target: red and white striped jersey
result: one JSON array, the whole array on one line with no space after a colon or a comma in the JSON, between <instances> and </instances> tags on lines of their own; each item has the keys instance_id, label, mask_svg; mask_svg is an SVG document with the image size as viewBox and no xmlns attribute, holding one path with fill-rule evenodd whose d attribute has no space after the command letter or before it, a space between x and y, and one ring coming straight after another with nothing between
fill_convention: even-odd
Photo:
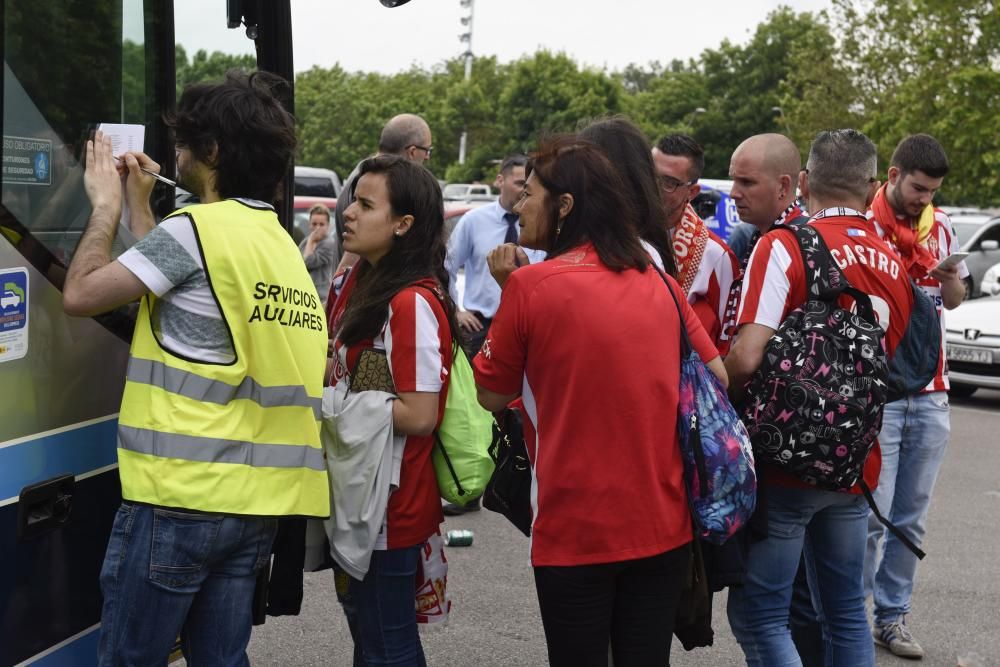
<instances>
[{"instance_id":1,"label":"red and white striped jersey","mask_svg":"<svg viewBox=\"0 0 1000 667\"><path fill-rule=\"evenodd\" d=\"M349 372L355 365L362 350L373 347L386 352L393 384L397 393L412 392L438 392L439 396L436 428L440 427L447 395L447 380L452 362L452 337L447 315L440 303L428 290L437 287L437 281L426 279L402 289L390 300L387 319L378 336L347 346L334 337L334 365L330 385L349 380ZM403 451L399 486L389 497L385 529L376 545L375 549L393 549L421 544L436 532L443 518L431 453L434 442L434 435L421 436L407 435ZM345 281L336 280L330 292L342 292L328 303L330 330L335 332L356 284L352 270Z\"/></svg>"},{"instance_id":2,"label":"red and white striped jersey","mask_svg":"<svg viewBox=\"0 0 1000 667\"><path fill-rule=\"evenodd\" d=\"M732 283L740 273L739 261L722 239L710 231L698 269L687 296L690 303L701 321L704 328L719 350L720 354L725 355L731 341L722 331L722 323L726 313L726 304Z\"/></svg>"}]
</instances>

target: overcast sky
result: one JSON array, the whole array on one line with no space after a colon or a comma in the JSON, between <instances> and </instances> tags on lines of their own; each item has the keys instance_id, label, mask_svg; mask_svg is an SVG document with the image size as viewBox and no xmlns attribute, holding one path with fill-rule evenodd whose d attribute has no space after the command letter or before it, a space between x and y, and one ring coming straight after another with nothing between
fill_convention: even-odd
<instances>
[{"instance_id":1,"label":"overcast sky","mask_svg":"<svg viewBox=\"0 0 1000 667\"><path fill-rule=\"evenodd\" d=\"M670 0L474 0L473 49L475 55L495 55L505 63L542 48L565 52L579 63L618 71L629 64L692 58L728 38L735 43L747 43L758 23L782 3L800 11L818 11L830 7L830 0L792 0L788 2L749 0L710 3ZM349 71L399 72L415 64L428 68L465 51L458 37L465 30L459 20L466 12L457 0L413 0L407 5L389 10L375 0L292 0L295 71L303 71L315 66L330 67L337 63ZM176 0L176 39L191 53L199 49L250 54L254 51L243 30L225 30L225 3L200 0Z\"/></svg>"}]
</instances>

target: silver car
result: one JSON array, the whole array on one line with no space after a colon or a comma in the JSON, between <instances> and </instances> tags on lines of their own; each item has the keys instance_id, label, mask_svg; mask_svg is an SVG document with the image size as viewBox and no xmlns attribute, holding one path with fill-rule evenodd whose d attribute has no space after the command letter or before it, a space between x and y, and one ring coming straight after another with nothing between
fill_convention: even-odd
<instances>
[{"instance_id":1,"label":"silver car","mask_svg":"<svg viewBox=\"0 0 1000 667\"><path fill-rule=\"evenodd\" d=\"M957 396L969 396L979 388L1000 389L1000 297L990 297L966 302L946 315L947 355L951 393Z\"/></svg>"}]
</instances>

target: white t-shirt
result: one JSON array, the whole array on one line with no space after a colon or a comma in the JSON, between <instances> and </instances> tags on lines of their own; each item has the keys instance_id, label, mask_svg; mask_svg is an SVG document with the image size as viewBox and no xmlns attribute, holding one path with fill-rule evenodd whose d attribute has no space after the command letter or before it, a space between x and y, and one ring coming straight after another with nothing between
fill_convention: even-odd
<instances>
[{"instance_id":1,"label":"white t-shirt","mask_svg":"<svg viewBox=\"0 0 1000 667\"><path fill-rule=\"evenodd\" d=\"M154 333L164 348L180 356L211 363L230 363L236 358L230 334L205 273L204 262L190 218L184 214L165 220L117 259L158 297L152 316Z\"/></svg>"}]
</instances>

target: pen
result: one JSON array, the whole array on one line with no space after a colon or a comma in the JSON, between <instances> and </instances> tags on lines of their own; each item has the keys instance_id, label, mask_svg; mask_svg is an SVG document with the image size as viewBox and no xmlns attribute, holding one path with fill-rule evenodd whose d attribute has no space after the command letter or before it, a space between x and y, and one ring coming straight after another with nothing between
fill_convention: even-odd
<instances>
[{"instance_id":1,"label":"pen","mask_svg":"<svg viewBox=\"0 0 1000 667\"><path fill-rule=\"evenodd\" d=\"M176 187L176 182L151 171L140 166L139 170L151 176L155 179L167 185L172 187ZM112 158L118 162L122 161L121 157L112 156Z\"/></svg>"},{"instance_id":2,"label":"pen","mask_svg":"<svg viewBox=\"0 0 1000 667\"><path fill-rule=\"evenodd\" d=\"M166 178L158 174L144 168L140 167L139 168L141 171L153 177L157 180L172 187L176 187L176 182Z\"/></svg>"}]
</instances>

